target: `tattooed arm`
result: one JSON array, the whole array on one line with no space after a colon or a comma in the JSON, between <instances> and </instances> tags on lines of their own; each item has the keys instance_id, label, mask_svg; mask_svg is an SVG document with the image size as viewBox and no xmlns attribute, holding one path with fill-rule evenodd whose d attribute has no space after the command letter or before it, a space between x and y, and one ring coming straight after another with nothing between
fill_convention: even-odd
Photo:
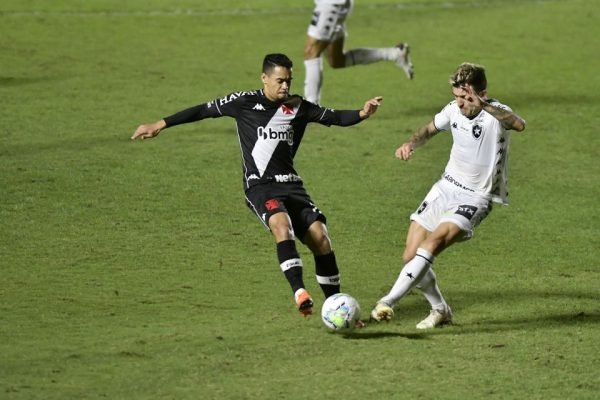
<instances>
[{"instance_id":1,"label":"tattooed arm","mask_svg":"<svg viewBox=\"0 0 600 400\"><path fill-rule=\"evenodd\" d=\"M421 146L431 138L436 135L439 131L434 124L432 120L431 122L420 128L409 138L409 140L396 150L395 155L398 159L407 160L411 157L413 153L415 148Z\"/></svg>"},{"instance_id":2,"label":"tattooed arm","mask_svg":"<svg viewBox=\"0 0 600 400\"><path fill-rule=\"evenodd\" d=\"M523 119L513 112L493 105L482 100L481 104L483 109L490 114L499 121L505 129L512 129L520 132L524 130L526 125L525 121Z\"/></svg>"},{"instance_id":3,"label":"tattooed arm","mask_svg":"<svg viewBox=\"0 0 600 400\"><path fill-rule=\"evenodd\" d=\"M465 98L466 101L470 102L476 106L480 107L499 121L505 129L512 129L520 132L524 130L526 125L525 121L515 113L510 110L495 106L489 103L474 90L472 86L467 85L462 87L466 91L467 95Z\"/></svg>"}]
</instances>

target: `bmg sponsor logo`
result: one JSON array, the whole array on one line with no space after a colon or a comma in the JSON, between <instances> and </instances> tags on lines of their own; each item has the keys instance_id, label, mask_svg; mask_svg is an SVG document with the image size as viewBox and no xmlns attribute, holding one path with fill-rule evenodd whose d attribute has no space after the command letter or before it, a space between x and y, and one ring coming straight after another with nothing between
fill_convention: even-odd
<instances>
[{"instance_id":1,"label":"bmg sponsor logo","mask_svg":"<svg viewBox=\"0 0 600 400\"><path fill-rule=\"evenodd\" d=\"M293 144L294 131L292 125L283 125L278 128L280 129L275 129L272 127L265 127L259 126L257 129L257 134L259 139L270 140L287 141L289 145Z\"/></svg>"}]
</instances>

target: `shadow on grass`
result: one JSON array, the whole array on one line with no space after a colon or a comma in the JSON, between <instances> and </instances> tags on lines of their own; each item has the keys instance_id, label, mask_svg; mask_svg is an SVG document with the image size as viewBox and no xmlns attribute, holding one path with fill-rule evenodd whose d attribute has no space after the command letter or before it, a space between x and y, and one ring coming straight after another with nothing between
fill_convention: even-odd
<instances>
[{"instance_id":1,"label":"shadow on grass","mask_svg":"<svg viewBox=\"0 0 600 400\"><path fill-rule=\"evenodd\" d=\"M419 295L412 294L398 304L394 319L387 324L368 323L366 327L347 336L350 339L378 339L390 337L398 337L413 340L422 340L435 335L452 335L482 333L492 333L521 330L530 331L552 327L589 326L600 324L600 313L594 306L590 306L589 302L597 299L597 293L573 290L505 290L498 292L481 290L452 292L450 302L454 311L454 324L430 330L414 332L414 324L422 319L428 307ZM546 303L556 304L557 301L569 308L577 307L572 311L545 310ZM474 306L481 307L490 303L489 313L483 314L476 310L468 310ZM389 329L396 329L395 333Z\"/></svg>"},{"instance_id":2,"label":"shadow on grass","mask_svg":"<svg viewBox=\"0 0 600 400\"><path fill-rule=\"evenodd\" d=\"M344 335L344 339L378 339L390 337L400 337L405 339L416 340L420 340L427 339L428 334L424 333L411 333L391 332L387 331L373 332L369 332L370 327L366 327L365 330L361 330Z\"/></svg>"},{"instance_id":3,"label":"shadow on grass","mask_svg":"<svg viewBox=\"0 0 600 400\"><path fill-rule=\"evenodd\" d=\"M495 333L504 331L521 330L531 330L544 329L552 326L589 325L600 323L600 313L594 313L580 312L578 313L564 313L553 315L548 315L533 317L526 317L524 316L516 318L484 320L473 324L456 324L445 326L431 330L416 333L404 332L390 332L388 327L381 331L377 332L378 326L375 322L370 324L363 329L344 336L348 339L378 339L392 337L399 337L412 340L424 340L431 336L451 334L450 335L481 333ZM397 325L399 329L416 329L398 322Z\"/></svg>"}]
</instances>

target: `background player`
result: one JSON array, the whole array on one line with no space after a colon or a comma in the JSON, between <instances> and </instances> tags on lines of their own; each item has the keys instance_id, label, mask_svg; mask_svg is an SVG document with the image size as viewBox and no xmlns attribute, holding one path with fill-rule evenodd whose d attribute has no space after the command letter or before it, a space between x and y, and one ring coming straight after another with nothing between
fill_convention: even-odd
<instances>
[{"instance_id":1,"label":"background player","mask_svg":"<svg viewBox=\"0 0 600 400\"><path fill-rule=\"evenodd\" d=\"M409 55L409 46L405 43L401 43L394 47L386 48L358 48L344 52L344 42L347 34L345 24L345 20L352 10L353 0L315 0L315 6L310 24L308 28L304 51L305 80L304 97L309 101L319 105L323 76L322 53L326 54L328 62L332 68L343 68L361 64L368 64L379 61L392 61L402 68L409 79L413 79L413 67Z\"/></svg>"},{"instance_id":2,"label":"background player","mask_svg":"<svg viewBox=\"0 0 600 400\"><path fill-rule=\"evenodd\" d=\"M487 82L484 67L471 63L462 63L450 77L450 82L455 99L443 108L432 121L418 130L395 153L397 158L408 161L414 150L442 130L451 132L453 140L449 161L441 178L431 189L419 207L412 215L403 256L404 266L390 292L380 299L371 313L371 317L378 321L391 319L394 305L416 285L420 287L431 306L431 314L416 326L420 329L432 328L452 321L452 312L442 295L436 281L436 276L431 266L435 257L452 244L470 238L474 229L491 211L493 202L507 204L507 164L510 130L523 131L526 123L507 106L487 97Z\"/></svg>"},{"instance_id":3,"label":"background player","mask_svg":"<svg viewBox=\"0 0 600 400\"><path fill-rule=\"evenodd\" d=\"M264 89L233 92L223 97L189 108L151 124L143 124L136 129L131 139L153 138L166 128L207 118L231 117L236 120L238 138L242 152L243 170L243 182L247 204L274 236L280 266L292 289L299 312L305 316L312 313L313 300L305 288L302 269L303 265L294 240L298 237L314 254L316 277L326 298L340 291L339 271L326 226L326 218L312 201L303 186L303 181L294 168L293 159L299 147L308 123L315 122L324 125L350 126L360 122L375 113L382 99L378 97L368 100L360 110L334 110L318 106L289 93L292 80L292 61L284 54L269 54L264 58L261 78Z\"/></svg>"}]
</instances>

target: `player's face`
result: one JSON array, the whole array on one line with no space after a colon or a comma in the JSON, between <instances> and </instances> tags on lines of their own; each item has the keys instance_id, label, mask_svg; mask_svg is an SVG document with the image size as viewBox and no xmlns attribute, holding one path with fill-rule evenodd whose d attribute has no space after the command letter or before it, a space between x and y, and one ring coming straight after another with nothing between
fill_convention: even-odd
<instances>
[{"instance_id":1,"label":"player's face","mask_svg":"<svg viewBox=\"0 0 600 400\"><path fill-rule=\"evenodd\" d=\"M462 114L467 117L473 117L477 115L481 112L481 106L473 104L473 99L465 89L460 87L453 87L452 91L458 106Z\"/></svg>"},{"instance_id":2,"label":"player's face","mask_svg":"<svg viewBox=\"0 0 600 400\"><path fill-rule=\"evenodd\" d=\"M292 79L292 71L289 69L284 67L276 66L268 73L263 73L261 77L264 85L264 93L267 98L272 101L280 101L284 100L288 97Z\"/></svg>"}]
</instances>

